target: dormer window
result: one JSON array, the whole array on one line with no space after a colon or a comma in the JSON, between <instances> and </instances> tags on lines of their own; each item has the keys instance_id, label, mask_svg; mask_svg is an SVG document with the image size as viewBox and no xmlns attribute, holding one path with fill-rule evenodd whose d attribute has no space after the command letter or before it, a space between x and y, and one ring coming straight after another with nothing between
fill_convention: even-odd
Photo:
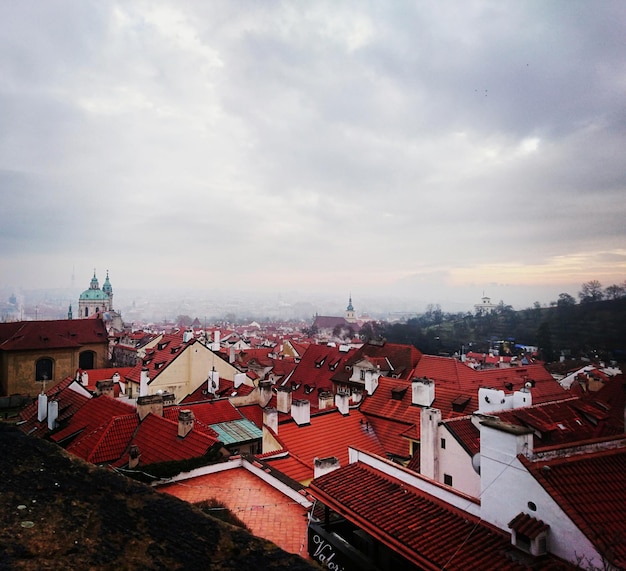
<instances>
[{"instance_id":1,"label":"dormer window","mask_svg":"<svg viewBox=\"0 0 626 571\"><path fill-rule=\"evenodd\" d=\"M511 530L511 538L512 544L521 550L532 555L537 556L545 555L548 551L548 540L549 526L542 521L522 512L509 522L508 526Z\"/></svg>"}]
</instances>

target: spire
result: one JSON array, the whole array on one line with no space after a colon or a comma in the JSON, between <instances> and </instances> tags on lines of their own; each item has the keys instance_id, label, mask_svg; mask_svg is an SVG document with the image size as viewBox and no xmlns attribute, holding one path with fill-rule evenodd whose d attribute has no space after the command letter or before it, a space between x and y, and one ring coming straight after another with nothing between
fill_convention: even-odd
<instances>
[{"instance_id":1,"label":"spire","mask_svg":"<svg viewBox=\"0 0 626 571\"><path fill-rule=\"evenodd\" d=\"M91 280L89 289L99 289L99 284L98 280L96 276L96 271L94 267L94 274L92 279Z\"/></svg>"},{"instance_id":2,"label":"spire","mask_svg":"<svg viewBox=\"0 0 626 571\"><path fill-rule=\"evenodd\" d=\"M111 296L112 292L112 288L111 284L109 280L109 271L107 270L106 278L104 283L102 289L107 295Z\"/></svg>"},{"instance_id":3,"label":"spire","mask_svg":"<svg viewBox=\"0 0 626 571\"><path fill-rule=\"evenodd\" d=\"M347 311L354 311L353 304L352 306L351 292L349 298L349 303L347 307Z\"/></svg>"},{"instance_id":4,"label":"spire","mask_svg":"<svg viewBox=\"0 0 626 571\"><path fill-rule=\"evenodd\" d=\"M68 313L68 320L72 320L73 318L72 307L71 303L69 306Z\"/></svg>"}]
</instances>

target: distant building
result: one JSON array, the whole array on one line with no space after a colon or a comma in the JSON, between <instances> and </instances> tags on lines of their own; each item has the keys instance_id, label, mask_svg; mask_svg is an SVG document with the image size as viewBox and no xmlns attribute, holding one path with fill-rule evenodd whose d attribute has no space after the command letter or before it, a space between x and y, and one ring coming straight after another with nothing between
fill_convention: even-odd
<instances>
[{"instance_id":1,"label":"distant building","mask_svg":"<svg viewBox=\"0 0 626 571\"><path fill-rule=\"evenodd\" d=\"M80 319L90 318L94 315L111 311L113 308L113 292L109 277L108 272L104 283L102 289L100 289L99 283L94 269L94 274L91 280L89 288L81 293L79 297L78 314Z\"/></svg>"},{"instance_id":2,"label":"distant building","mask_svg":"<svg viewBox=\"0 0 626 571\"><path fill-rule=\"evenodd\" d=\"M497 309L497 305L492 303L490 298L483 295L480 303L474 305L476 315L483 315L495 312Z\"/></svg>"}]
</instances>

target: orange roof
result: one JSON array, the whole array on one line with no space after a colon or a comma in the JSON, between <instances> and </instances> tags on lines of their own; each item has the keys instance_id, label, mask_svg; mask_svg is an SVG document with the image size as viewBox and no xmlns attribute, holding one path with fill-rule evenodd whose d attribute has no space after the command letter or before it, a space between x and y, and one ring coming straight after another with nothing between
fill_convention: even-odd
<instances>
[{"instance_id":1,"label":"orange roof","mask_svg":"<svg viewBox=\"0 0 626 571\"><path fill-rule=\"evenodd\" d=\"M107 343L108 337L105 325L101 319L93 320L69 320L29 321L0 323L0 350L7 351L21 351L72 348L78 348L87 344Z\"/></svg>"}]
</instances>

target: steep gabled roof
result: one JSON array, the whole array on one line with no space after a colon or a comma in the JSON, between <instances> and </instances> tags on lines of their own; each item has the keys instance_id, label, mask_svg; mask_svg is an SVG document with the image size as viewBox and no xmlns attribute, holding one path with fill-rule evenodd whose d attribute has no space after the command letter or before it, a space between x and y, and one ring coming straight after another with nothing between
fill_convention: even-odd
<instances>
[{"instance_id":1,"label":"steep gabled roof","mask_svg":"<svg viewBox=\"0 0 626 571\"><path fill-rule=\"evenodd\" d=\"M136 414L136 409L131 405L116 399L102 395L88 400L84 404L68 421L66 425L57 432L51 435L52 440L59 443L82 432L89 433L101 426L106 426L113 417Z\"/></svg>"},{"instance_id":2,"label":"steep gabled roof","mask_svg":"<svg viewBox=\"0 0 626 571\"><path fill-rule=\"evenodd\" d=\"M140 424L130 444L138 447L140 455L139 460L139 465L144 466L160 462L182 460L200 457L206 454L218 441L204 432L193 429L183 438L178 436L178 423L156 415L149 413ZM113 465L117 467L124 465L128 459L123 458Z\"/></svg>"},{"instance_id":3,"label":"steep gabled roof","mask_svg":"<svg viewBox=\"0 0 626 571\"><path fill-rule=\"evenodd\" d=\"M626 474L626 444L622 441L621 447L577 454L562 454L549 460L532 462L523 456L517 456L532 475L595 546L599 553L606 555L617 568L626 568L626 517L626 489L624 485L624 474Z\"/></svg>"},{"instance_id":4,"label":"steep gabled roof","mask_svg":"<svg viewBox=\"0 0 626 571\"><path fill-rule=\"evenodd\" d=\"M471 569L525 570L529 568L509 555L514 550L507 535L492 527L481 523L479 519L455 508L421 491L358 461L317 478L309 486L310 493L326 505L401 555L419 568L428 569L464 570ZM552 557L542 561L542 569L568 568Z\"/></svg>"},{"instance_id":5,"label":"steep gabled roof","mask_svg":"<svg viewBox=\"0 0 626 571\"><path fill-rule=\"evenodd\" d=\"M382 371L389 371L389 376L394 376L399 379L409 379L413 376L412 372L422 357L422 353L412 345L389 343L369 342L360 347L346 362L345 365L351 367L363 360L367 360L375 365L380 365ZM348 382L352 372L345 367L337 371L333 377L333 381L338 382Z\"/></svg>"},{"instance_id":6,"label":"steep gabled roof","mask_svg":"<svg viewBox=\"0 0 626 571\"><path fill-rule=\"evenodd\" d=\"M122 457L139 423L139 418L137 414L129 414L125 415L112 417L106 424L102 424L92 431L87 433L83 432L67 447L67 451L89 462L96 464L114 462Z\"/></svg>"},{"instance_id":7,"label":"steep gabled roof","mask_svg":"<svg viewBox=\"0 0 626 571\"><path fill-rule=\"evenodd\" d=\"M108 337L105 325L101 319L95 320L67 320L29 321L5 323L0 323L0 350L7 351L28 351L32 350L43 351L47 349L61 349L78 348L84 345L107 343Z\"/></svg>"},{"instance_id":8,"label":"steep gabled roof","mask_svg":"<svg viewBox=\"0 0 626 571\"><path fill-rule=\"evenodd\" d=\"M205 347L194 338L187 342L184 342L181 335L175 334L164 334L155 346L147 350L144 358L137 363L125 377L128 380L136 383L140 383L141 372L144 367L148 370L151 382L155 378L190 346L196 343L200 346Z\"/></svg>"}]
</instances>

